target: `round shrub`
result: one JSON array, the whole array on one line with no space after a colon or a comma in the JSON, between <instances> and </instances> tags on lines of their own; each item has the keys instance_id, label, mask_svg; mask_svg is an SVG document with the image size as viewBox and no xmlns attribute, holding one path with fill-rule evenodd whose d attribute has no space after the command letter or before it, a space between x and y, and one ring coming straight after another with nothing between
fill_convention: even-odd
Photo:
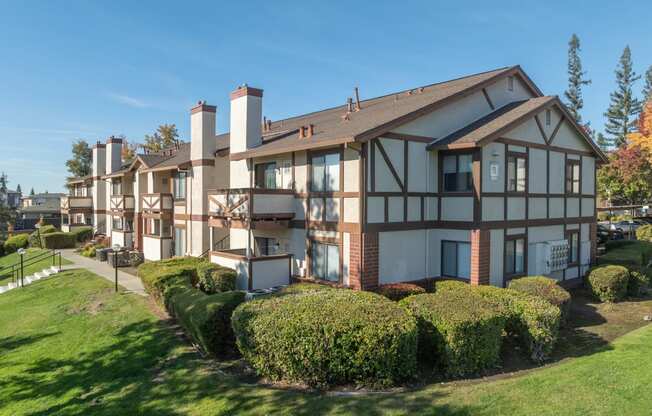
<instances>
[{"instance_id":1,"label":"round shrub","mask_svg":"<svg viewBox=\"0 0 652 416\"><path fill-rule=\"evenodd\" d=\"M509 335L517 338L528 353L532 361L537 362L545 361L550 355L558 339L561 313L559 308L540 297L510 289L506 289L490 286L479 286L472 288L474 292L486 299L502 306L503 310L506 315L506 329Z\"/></svg>"},{"instance_id":2,"label":"round shrub","mask_svg":"<svg viewBox=\"0 0 652 416\"><path fill-rule=\"evenodd\" d=\"M414 284L406 283L392 283L382 285L377 289L377 293L388 298L389 299L394 301L398 301L409 296L425 293L427 292L424 288Z\"/></svg>"},{"instance_id":3,"label":"round shrub","mask_svg":"<svg viewBox=\"0 0 652 416\"><path fill-rule=\"evenodd\" d=\"M237 275L236 271L213 263L206 262L198 265L197 268L197 285L199 289L208 294L230 291L236 290L236 283Z\"/></svg>"},{"instance_id":4,"label":"round shrub","mask_svg":"<svg viewBox=\"0 0 652 416\"><path fill-rule=\"evenodd\" d=\"M628 288L627 292L628 296L637 297L643 294L645 289L649 286L649 278L650 272L648 268L641 268L637 269L629 268L629 275Z\"/></svg>"},{"instance_id":5,"label":"round shrub","mask_svg":"<svg viewBox=\"0 0 652 416\"><path fill-rule=\"evenodd\" d=\"M617 302L625 298L628 290L629 272L624 266L614 265L607 265L594 268L589 273L587 280L588 287L596 298L603 302Z\"/></svg>"},{"instance_id":6,"label":"round shrub","mask_svg":"<svg viewBox=\"0 0 652 416\"><path fill-rule=\"evenodd\" d=\"M320 387L345 383L352 383L387 386L411 377L416 370L417 334L416 322L407 312L396 304L375 293L338 289L312 291L288 296L275 296L242 304L233 312L232 323L238 348L244 357L260 375L274 381L298 382Z\"/></svg>"},{"instance_id":7,"label":"round shrub","mask_svg":"<svg viewBox=\"0 0 652 416\"><path fill-rule=\"evenodd\" d=\"M28 234L17 234L7 239L4 244L4 250L6 254L10 254L15 252L21 248L26 248L28 245Z\"/></svg>"},{"instance_id":8,"label":"round shrub","mask_svg":"<svg viewBox=\"0 0 652 416\"><path fill-rule=\"evenodd\" d=\"M497 309L493 303L485 300L471 290L451 290L433 294L422 294L408 297L398 303L405 308L417 319L419 335L418 344L418 352L421 359L431 361L447 374L451 376L463 376L476 373L495 366L499 363L502 334L506 322L503 312Z\"/></svg>"},{"instance_id":9,"label":"round shrub","mask_svg":"<svg viewBox=\"0 0 652 416\"><path fill-rule=\"evenodd\" d=\"M291 295L298 294L326 291L336 289L331 286L325 284L313 283L301 282L303 283L295 283L281 289L275 293L275 296Z\"/></svg>"},{"instance_id":10,"label":"round shrub","mask_svg":"<svg viewBox=\"0 0 652 416\"><path fill-rule=\"evenodd\" d=\"M652 242L652 224L646 224L636 229L636 236L637 240Z\"/></svg>"},{"instance_id":11,"label":"round shrub","mask_svg":"<svg viewBox=\"0 0 652 416\"><path fill-rule=\"evenodd\" d=\"M571 299L571 294L559 285L556 280L543 276L531 276L511 280L508 286L509 288L517 291L526 293L543 298L560 309L561 315L561 324L564 325L567 321L570 315Z\"/></svg>"},{"instance_id":12,"label":"round shrub","mask_svg":"<svg viewBox=\"0 0 652 416\"><path fill-rule=\"evenodd\" d=\"M138 267L138 275L142 282L146 292L153 296L156 300L165 302L166 293L169 288L176 286L185 286L196 283L197 275L196 269L199 264L206 263L202 259L191 257L175 257L173 258L159 261L145 262Z\"/></svg>"}]
</instances>

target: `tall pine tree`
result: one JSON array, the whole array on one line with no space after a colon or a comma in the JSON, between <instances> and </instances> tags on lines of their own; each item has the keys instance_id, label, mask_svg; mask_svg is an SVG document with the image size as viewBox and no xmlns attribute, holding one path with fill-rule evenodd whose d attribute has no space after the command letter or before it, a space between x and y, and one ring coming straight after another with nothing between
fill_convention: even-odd
<instances>
[{"instance_id":1,"label":"tall pine tree","mask_svg":"<svg viewBox=\"0 0 652 416\"><path fill-rule=\"evenodd\" d=\"M648 69L645 74L645 84L643 90L643 101L647 101L652 99L652 64Z\"/></svg>"},{"instance_id":2,"label":"tall pine tree","mask_svg":"<svg viewBox=\"0 0 652 416\"><path fill-rule=\"evenodd\" d=\"M568 88L564 93L567 100L566 105L577 122L581 123L581 116L580 111L583 107L582 90L582 86L591 84L591 80L584 78L586 71L583 72L581 60L579 54L581 50L580 45L580 41L577 35L573 34L569 42L568 57Z\"/></svg>"},{"instance_id":3,"label":"tall pine tree","mask_svg":"<svg viewBox=\"0 0 652 416\"><path fill-rule=\"evenodd\" d=\"M607 119L605 127L606 132L611 136L610 141L614 146L619 147L625 143L627 134L636 130L636 117L641 109L641 102L633 95L632 86L640 77L633 70L632 65L631 52L629 46L626 46L621 56L618 67L615 72L616 76L617 86L616 90L610 94L611 102L609 108L604 114Z\"/></svg>"}]
</instances>

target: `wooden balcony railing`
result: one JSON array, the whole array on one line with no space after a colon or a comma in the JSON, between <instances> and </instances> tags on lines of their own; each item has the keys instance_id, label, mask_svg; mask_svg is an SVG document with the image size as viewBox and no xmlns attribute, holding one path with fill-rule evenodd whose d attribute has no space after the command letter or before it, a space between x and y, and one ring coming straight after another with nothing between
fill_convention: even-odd
<instances>
[{"instance_id":1,"label":"wooden balcony railing","mask_svg":"<svg viewBox=\"0 0 652 416\"><path fill-rule=\"evenodd\" d=\"M141 207L143 211L169 211L173 210L173 198L172 194L168 193L154 193L150 194L143 194L141 197Z\"/></svg>"},{"instance_id":2,"label":"wooden balcony railing","mask_svg":"<svg viewBox=\"0 0 652 416\"><path fill-rule=\"evenodd\" d=\"M113 211L133 211L135 206L135 200L133 195L112 195L110 198L110 209Z\"/></svg>"},{"instance_id":3,"label":"wooden balcony railing","mask_svg":"<svg viewBox=\"0 0 652 416\"><path fill-rule=\"evenodd\" d=\"M65 196L61 198L60 203L60 207L62 211L77 211L92 210L93 206L92 197L88 196Z\"/></svg>"},{"instance_id":4,"label":"wooden balcony railing","mask_svg":"<svg viewBox=\"0 0 652 416\"><path fill-rule=\"evenodd\" d=\"M208 192L209 212L210 216L218 218L225 218L247 220L287 220L291 219L295 216L294 199L294 194L292 190L282 189L236 188L238 189L228 189L212 190Z\"/></svg>"}]
</instances>

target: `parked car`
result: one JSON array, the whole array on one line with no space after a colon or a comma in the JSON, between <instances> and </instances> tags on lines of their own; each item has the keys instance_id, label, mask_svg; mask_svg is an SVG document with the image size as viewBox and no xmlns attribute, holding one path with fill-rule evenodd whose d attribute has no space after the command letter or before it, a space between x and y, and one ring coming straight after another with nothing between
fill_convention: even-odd
<instances>
[{"instance_id":1,"label":"parked car","mask_svg":"<svg viewBox=\"0 0 652 416\"><path fill-rule=\"evenodd\" d=\"M624 238L623 232L618 230L610 230L608 225L598 224L597 227L597 240L598 244L603 244L610 240L620 240Z\"/></svg>"},{"instance_id":2,"label":"parked car","mask_svg":"<svg viewBox=\"0 0 652 416\"><path fill-rule=\"evenodd\" d=\"M641 226L646 224L645 222L638 220L622 220L624 221L615 222L610 224L610 230L615 231L619 231L624 233L628 233L635 232L637 228Z\"/></svg>"}]
</instances>

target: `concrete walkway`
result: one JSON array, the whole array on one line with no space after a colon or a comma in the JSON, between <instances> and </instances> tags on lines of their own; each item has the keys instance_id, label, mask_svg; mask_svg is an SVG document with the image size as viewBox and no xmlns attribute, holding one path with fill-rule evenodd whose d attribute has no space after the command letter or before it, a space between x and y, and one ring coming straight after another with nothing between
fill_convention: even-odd
<instances>
[{"instance_id":1,"label":"concrete walkway","mask_svg":"<svg viewBox=\"0 0 652 416\"><path fill-rule=\"evenodd\" d=\"M94 259L85 257L78 254L72 249L62 249L61 252L63 257L71 261L74 264L63 265L61 269L65 270L79 268L84 268L106 279L113 283L115 280L115 269L106 262L99 262ZM143 296L147 296L141 281L138 277L132 275L118 270L118 284L123 287L128 291Z\"/></svg>"}]
</instances>

